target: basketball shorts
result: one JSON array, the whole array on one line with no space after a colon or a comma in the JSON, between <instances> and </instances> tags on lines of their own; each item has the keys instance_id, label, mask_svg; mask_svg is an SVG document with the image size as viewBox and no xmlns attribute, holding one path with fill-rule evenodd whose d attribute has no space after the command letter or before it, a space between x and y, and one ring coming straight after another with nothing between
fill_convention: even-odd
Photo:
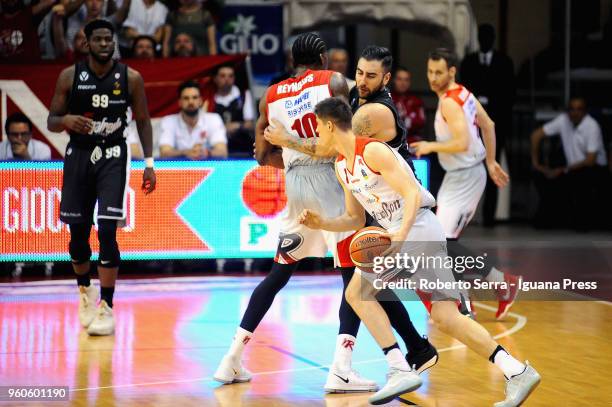
<instances>
[{"instance_id":1,"label":"basketball shorts","mask_svg":"<svg viewBox=\"0 0 612 407\"><path fill-rule=\"evenodd\" d=\"M324 217L333 218L341 215L345 212L344 197L344 192L336 177L333 162L324 164L297 165L289 168L285 176L287 201L287 206L282 217L278 249L274 260L281 264L291 264L308 257L325 257L330 250L333 255L335 267L353 267L349 252L350 239L355 232L333 232L311 229L299 223L298 218L304 209L309 209L315 211Z\"/></svg>"},{"instance_id":2,"label":"basketball shorts","mask_svg":"<svg viewBox=\"0 0 612 407\"><path fill-rule=\"evenodd\" d=\"M487 174L484 165L479 164L472 167L446 172L439 190L437 198L437 209L436 214L445 232L446 238L455 239L459 237L462 231L473 217L477 209L478 204L486 186Z\"/></svg>"},{"instance_id":3,"label":"basketball shorts","mask_svg":"<svg viewBox=\"0 0 612 407\"><path fill-rule=\"evenodd\" d=\"M374 284L376 279L381 279L374 286L378 288L381 282L396 282L402 279L411 280L416 285L415 289L430 294L432 301L453 300L461 300L461 295L468 299L466 291L458 288L451 268L448 263L446 241L444 232L436 216L429 208L421 208L417 213L414 223L399 254L413 259L409 268L392 268L380 274L365 272L357 268L356 272L371 284ZM393 232L401 226L400 220L388 231Z\"/></svg>"},{"instance_id":4,"label":"basketball shorts","mask_svg":"<svg viewBox=\"0 0 612 407\"><path fill-rule=\"evenodd\" d=\"M109 145L104 144L85 146L71 142L67 146L64 162L62 191L60 207L60 219L67 224L93 222L94 213L97 203L97 219L115 219L121 227L124 223L127 211L127 189L129 184L130 164L130 152L125 140Z\"/></svg>"}]
</instances>

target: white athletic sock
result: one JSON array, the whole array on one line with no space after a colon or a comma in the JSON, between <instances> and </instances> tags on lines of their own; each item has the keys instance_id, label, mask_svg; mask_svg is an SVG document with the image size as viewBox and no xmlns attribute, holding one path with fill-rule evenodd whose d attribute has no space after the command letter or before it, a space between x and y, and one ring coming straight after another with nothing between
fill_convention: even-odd
<instances>
[{"instance_id":1,"label":"white athletic sock","mask_svg":"<svg viewBox=\"0 0 612 407\"><path fill-rule=\"evenodd\" d=\"M407 371L411 370L405 358L400 349L394 348L389 351L385 356L388 363L390 367Z\"/></svg>"},{"instance_id":2,"label":"white athletic sock","mask_svg":"<svg viewBox=\"0 0 612 407\"><path fill-rule=\"evenodd\" d=\"M504 374L508 379L521 373L525 370L526 366L512 356L506 351L502 349L496 353L494 360L494 364L500 368Z\"/></svg>"},{"instance_id":3,"label":"white athletic sock","mask_svg":"<svg viewBox=\"0 0 612 407\"><path fill-rule=\"evenodd\" d=\"M486 281L491 282L503 282L505 281L503 272L502 272L494 267L492 267L490 272L485 278Z\"/></svg>"},{"instance_id":4,"label":"white athletic sock","mask_svg":"<svg viewBox=\"0 0 612 407\"><path fill-rule=\"evenodd\" d=\"M236 358L241 358L244 347L248 343L252 336L252 333L247 331L240 327L238 327L229 350L228 354Z\"/></svg>"},{"instance_id":5,"label":"white athletic sock","mask_svg":"<svg viewBox=\"0 0 612 407\"><path fill-rule=\"evenodd\" d=\"M334 367L341 371L347 371L351 369L351 365L353 348L357 339L353 336L348 334L338 334L336 345L333 363Z\"/></svg>"}]
</instances>

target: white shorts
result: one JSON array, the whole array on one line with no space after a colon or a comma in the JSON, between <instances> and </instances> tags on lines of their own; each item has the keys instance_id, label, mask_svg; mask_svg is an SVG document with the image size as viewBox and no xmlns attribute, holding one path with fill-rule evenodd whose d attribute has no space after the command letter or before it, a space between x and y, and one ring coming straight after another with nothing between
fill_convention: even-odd
<instances>
[{"instance_id":1,"label":"white shorts","mask_svg":"<svg viewBox=\"0 0 612 407\"><path fill-rule=\"evenodd\" d=\"M444 230L446 237L454 239L458 238L462 231L473 217L476 211L478 204L486 186L487 174L484 165L480 164L472 167L446 172L437 196L437 209L436 214Z\"/></svg>"},{"instance_id":2,"label":"white shorts","mask_svg":"<svg viewBox=\"0 0 612 407\"><path fill-rule=\"evenodd\" d=\"M330 218L342 215L345 210L344 192L336 177L333 163L322 164L300 165L291 167L286 173L286 184L287 206L283 215L279 240L275 261L281 264L291 264L307 257L325 257L330 250L333 254L335 267L353 267L349 252L349 247L354 231L346 232L334 232L311 229L298 222L298 217L305 208L318 212L322 216Z\"/></svg>"},{"instance_id":3,"label":"white shorts","mask_svg":"<svg viewBox=\"0 0 612 407\"><path fill-rule=\"evenodd\" d=\"M408 279L414 281L417 285L417 290L430 294L431 301L454 300L461 300L461 294L467 299L467 293L452 286L456 280L451 269L444 261L447 257L447 242L442 228L439 221L430 209L421 208L417 213L415 221L401 250L401 255L405 254L412 257L420 257L424 260L428 259L425 267L420 267L413 273L405 269L392 269L379 274L364 272L357 267L356 271L372 285L377 278L387 282ZM440 285L440 288L427 288L432 284Z\"/></svg>"}]
</instances>

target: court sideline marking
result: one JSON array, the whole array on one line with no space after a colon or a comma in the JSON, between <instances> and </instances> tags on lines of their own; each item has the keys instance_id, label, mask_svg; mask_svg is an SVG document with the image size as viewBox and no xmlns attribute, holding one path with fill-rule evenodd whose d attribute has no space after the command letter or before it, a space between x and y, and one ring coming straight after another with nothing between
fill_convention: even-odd
<instances>
[{"instance_id":1,"label":"court sideline marking","mask_svg":"<svg viewBox=\"0 0 612 407\"><path fill-rule=\"evenodd\" d=\"M212 381L213 377L203 377L199 378L167 381L148 382L95 387L70 389L70 393L84 391L134 387L186 383L204 381ZM527 316L509 312L508 315L516 319L516 322L512 328L494 336L495 340L512 335L522 329L527 324ZM322 370L329 369L329 366L321 365L302 368L287 369L252 373L252 377L283 373L300 372L314 370ZM355 365L368 364L381 362L387 360L384 358L377 358L352 363ZM456 345L440 349L438 349L438 353L446 352L459 349L466 348L465 344ZM485 304L475 303L474 305L480 308L495 312L495 308ZM283 353L293 357L293 355L283 351ZM305 363L304 358L300 357L299 360Z\"/></svg>"}]
</instances>

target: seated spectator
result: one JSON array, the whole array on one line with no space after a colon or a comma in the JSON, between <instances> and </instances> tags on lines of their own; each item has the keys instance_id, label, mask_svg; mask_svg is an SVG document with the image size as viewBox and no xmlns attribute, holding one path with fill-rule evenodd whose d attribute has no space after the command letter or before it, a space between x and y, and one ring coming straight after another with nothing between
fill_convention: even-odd
<instances>
[{"instance_id":1,"label":"seated spectator","mask_svg":"<svg viewBox=\"0 0 612 407\"><path fill-rule=\"evenodd\" d=\"M110 21L115 27L115 31L119 32L130 8L131 0L123 0L120 8L115 10L115 4L112 0L107 2L100 0L77 0L73 1L64 1L65 15L69 16L65 36L67 45L72 46L76 33L83 29L86 24L91 21L100 18ZM117 59L120 57L118 36L114 34L115 48L114 58ZM84 2L84 13L82 6Z\"/></svg>"},{"instance_id":2,"label":"seated spectator","mask_svg":"<svg viewBox=\"0 0 612 407\"><path fill-rule=\"evenodd\" d=\"M65 38L63 31L63 22L64 8L62 5L58 5L56 10L54 11L52 19L53 19L52 26L53 28L56 58L65 60L67 63L72 64L77 62L86 60L89 54L89 49L84 29L79 30L74 37L72 49L66 45Z\"/></svg>"},{"instance_id":3,"label":"seated spectator","mask_svg":"<svg viewBox=\"0 0 612 407\"><path fill-rule=\"evenodd\" d=\"M175 38L173 43L172 56L177 57L191 57L196 55L196 51L195 46L193 40L190 35L183 33L179 33Z\"/></svg>"},{"instance_id":4,"label":"seated spectator","mask_svg":"<svg viewBox=\"0 0 612 407\"><path fill-rule=\"evenodd\" d=\"M599 189L606 193L607 159L600 126L587 112L586 100L575 96L570 101L567 113L563 113L533 132L531 136L532 152L532 163L537 175L535 181L540 197L539 205L536 216L536 226L567 226L564 221L569 220L571 226L583 230L594 226L594 213L604 213L593 207L602 202ZM542 163L540 155L540 144L543 138L559 134L560 135L565 165Z\"/></svg>"},{"instance_id":5,"label":"seated spectator","mask_svg":"<svg viewBox=\"0 0 612 407\"><path fill-rule=\"evenodd\" d=\"M215 106L214 111L219 114L224 121L227 133L229 151L233 155L237 153L251 157L253 152L255 110L252 97L249 90L242 92L235 84L235 71L233 66L220 66L216 71L213 79L216 89L214 97Z\"/></svg>"},{"instance_id":6,"label":"seated spectator","mask_svg":"<svg viewBox=\"0 0 612 407\"><path fill-rule=\"evenodd\" d=\"M42 0L35 4L30 3L27 7L22 0L1 0L0 26L0 60L20 63L27 62L37 61L41 59L40 43L38 33L38 27L48 11L51 9L56 0Z\"/></svg>"},{"instance_id":7,"label":"seated spectator","mask_svg":"<svg viewBox=\"0 0 612 407\"><path fill-rule=\"evenodd\" d=\"M345 49L339 48L333 48L329 50L328 55L329 60L328 69L342 74L346 80L349 90L353 88L356 84L355 80L351 79L347 77L348 66L348 62L349 58L348 53Z\"/></svg>"},{"instance_id":8,"label":"seated spectator","mask_svg":"<svg viewBox=\"0 0 612 407\"><path fill-rule=\"evenodd\" d=\"M410 92L411 84L411 74L409 70L403 67L398 67L395 72L393 79L392 94L393 101L397 108L400 118L404 123L407 130L408 143L420 140L425 124L425 119L424 104L421 98L418 97Z\"/></svg>"},{"instance_id":9,"label":"seated spectator","mask_svg":"<svg viewBox=\"0 0 612 407\"><path fill-rule=\"evenodd\" d=\"M156 0L132 0L127 17L123 24L123 29L121 33L121 46L130 49L134 49L134 41L142 36L148 36L153 38L156 45L162 43L164 26L167 17L168 11L167 7L161 2Z\"/></svg>"},{"instance_id":10,"label":"seated spectator","mask_svg":"<svg viewBox=\"0 0 612 407\"><path fill-rule=\"evenodd\" d=\"M210 13L204 9L200 1L196 0L179 0L180 4L178 9L169 13L166 22L164 29L164 35L163 56L166 57L170 56L170 44L173 44L176 36L180 33L188 34L192 38L195 45L195 54L200 56L213 55L217 55L216 36L214 21Z\"/></svg>"},{"instance_id":11,"label":"seated spectator","mask_svg":"<svg viewBox=\"0 0 612 407\"><path fill-rule=\"evenodd\" d=\"M29 118L22 113L14 113L7 117L5 125L5 130L9 140L0 142L0 160L30 160L39 161L51 159L51 149L43 142L32 139L32 123Z\"/></svg>"},{"instance_id":12,"label":"seated spectator","mask_svg":"<svg viewBox=\"0 0 612 407\"><path fill-rule=\"evenodd\" d=\"M225 127L221 118L217 113L209 113L202 109L203 103L198 82L187 81L180 85L178 93L180 112L176 114L166 116L161 120L160 153L161 157L184 157L194 160L213 158L227 158L227 140Z\"/></svg>"},{"instance_id":13,"label":"seated spectator","mask_svg":"<svg viewBox=\"0 0 612 407\"><path fill-rule=\"evenodd\" d=\"M154 38L150 36L146 35L142 35L135 38L133 42L132 55L133 58L142 59L146 59L151 60L155 59L156 42Z\"/></svg>"}]
</instances>

